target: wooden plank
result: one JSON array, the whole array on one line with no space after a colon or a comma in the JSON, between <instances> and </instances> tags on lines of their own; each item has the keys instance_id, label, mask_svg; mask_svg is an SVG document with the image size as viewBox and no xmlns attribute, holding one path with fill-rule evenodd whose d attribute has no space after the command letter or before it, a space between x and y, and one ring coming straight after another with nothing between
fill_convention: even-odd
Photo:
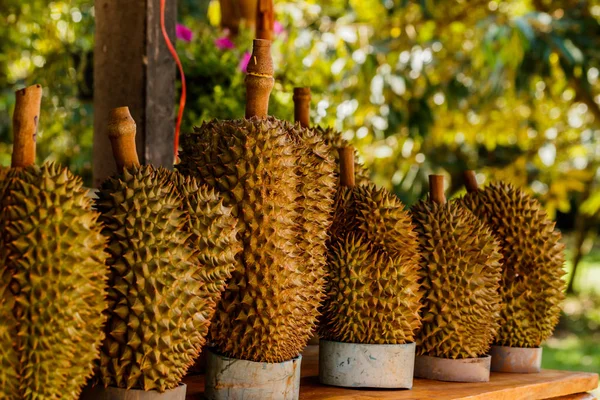
<instances>
[{"instance_id":1,"label":"wooden plank","mask_svg":"<svg viewBox=\"0 0 600 400\"><path fill-rule=\"evenodd\" d=\"M447 399L456 400L460 399L477 400L526 400L547 399L572 395L584 396L586 392L595 389L598 385L598 374L591 373L545 370L538 374L524 374L492 373L490 383L455 383L415 379L413 390L354 390L321 385L318 381L318 346L308 346L303 353L300 398L304 400L328 399L343 400L401 399L420 400ZM184 382L188 385L188 400L201 399L204 388L204 377L200 375L185 378ZM585 397L568 397L564 399L588 399Z\"/></svg>"},{"instance_id":2,"label":"wooden plank","mask_svg":"<svg viewBox=\"0 0 600 400\"><path fill-rule=\"evenodd\" d=\"M127 1L95 0L96 25L94 58L94 125L93 184L95 188L107 177L116 172L109 140L106 135L107 120L110 110L117 107L128 106L137 125L136 145L140 162L173 167L174 108L176 103L174 93L176 73L175 64L168 52L160 31L160 0L133 0ZM167 0L165 19L168 32L173 41L175 36L176 2Z\"/></svg>"}]
</instances>

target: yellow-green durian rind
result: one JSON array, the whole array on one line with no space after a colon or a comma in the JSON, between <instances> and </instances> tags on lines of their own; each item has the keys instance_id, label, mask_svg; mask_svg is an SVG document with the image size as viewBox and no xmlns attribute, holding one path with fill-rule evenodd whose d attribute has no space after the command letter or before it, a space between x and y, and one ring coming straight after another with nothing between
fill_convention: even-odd
<instances>
[{"instance_id":1,"label":"yellow-green durian rind","mask_svg":"<svg viewBox=\"0 0 600 400\"><path fill-rule=\"evenodd\" d=\"M106 319L102 313L106 306L105 291L107 272L105 264L105 240L102 235L97 212L93 211L82 180L56 164L50 163L44 165L10 169L0 184L0 316L2 323L0 330L0 397L6 399L78 399L82 387L93 373L93 361L99 356L99 348L103 338L102 327Z\"/></svg>"},{"instance_id":2,"label":"yellow-green durian rind","mask_svg":"<svg viewBox=\"0 0 600 400\"><path fill-rule=\"evenodd\" d=\"M224 207L216 194L198 186L194 181L174 178L174 173L162 168L143 166L125 169L121 175L105 181L98 192L97 207L102 214L101 219L105 226L104 233L109 239L107 263L110 267L108 321L106 327L106 337L101 350L99 377L105 386L163 391L177 386L205 343L210 323L220 291L234 266L235 245L228 251L226 243L234 243L234 232L219 233L230 224L230 211ZM221 248L211 248L214 243Z\"/></svg>"},{"instance_id":3,"label":"yellow-green durian rind","mask_svg":"<svg viewBox=\"0 0 600 400\"><path fill-rule=\"evenodd\" d=\"M330 223L331 188L335 183L329 172L334 169L331 161L320 153L329 151L321 143L310 143L312 139L292 125L269 117L227 121L210 121L182 139L183 151L178 169L185 174L195 177L217 190L232 209L232 214L239 219L239 237L243 247L236 267L219 304L211 329L211 338L222 353L234 358L266 362L281 362L297 356L305 345L315 324L324 278L324 248L321 239Z\"/></svg>"},{"instance_id":4,"label":"yellow-green durian rind","mask_svg":"<svg viewBox=\"0 0 600 400\"><path fill-rule=\"evenodd\" d=\"M329 254L326 300L322 308L323 315L321 319L320 334L324 339L353 343L378 344L404 344L414 341L414 336L420 325L419 309L422 294L418 282L419 275L416 260L400 255L392 256L373 245L361 234L349 233L345 238L333 241Z\"/></svg>"},{"instance_id":5,"label":"yellow-green durian rind","mask_svg":"<svg viewBox=\"0 0 600 400\"><path fill-rule=\"evenodd\" d=\"M417 354L454 359L479 357L486 354L498 328L498 320L501 302L498 290L501 270L499 245L489 229L471 213L454 202L449 202L442 205L424 199L412 207L413 218L419 237L421 260L421 281L424 292L421 314L423 325L417 337Z\"/></svg>"},{"instance_id":6,"label":"yellow-green durian rind","mask_svg":"<svg viewBox=\"0 0 600 400\"><path fill-rule=\"evenodd\" d=\"M503 302L501 313L501 325L495 341L498 345L517 347L537 347L552 334L554 328L558 322L564 287L564 246L561 242L561 234L554 229L555 224L548 217L540 203L529 195L511 185L498 182L463 197L460 202L490 227L500 241L503 258L503 270L500 286Z\"/></svg>"}]
</instances>

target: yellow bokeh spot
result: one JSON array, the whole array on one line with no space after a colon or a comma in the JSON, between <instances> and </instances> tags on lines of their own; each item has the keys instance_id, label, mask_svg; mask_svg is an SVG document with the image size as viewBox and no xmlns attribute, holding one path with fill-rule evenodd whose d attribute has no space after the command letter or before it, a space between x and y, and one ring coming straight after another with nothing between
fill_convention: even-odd
<instances>
[{"instance_id":1,"label":"yellow bokeh spot","mask_svg":"<svg viewBox=\"0 0 600 400\"><path fill-rule=\"evenodd\" d=\"M557 64L559 60L559 55L554 52L550 55L549 60L551 64Z\"/></svg>"},{"instance_id":2,"label":"yellow bokeh spot","mask_svg":"<svg viewBox=\"0 0 600 400\"><path fill-rule=\"evenodd\" d=\"M217 0L211 0L209 5L207 14L210 25L217 27L220 24L221 18L220 2Z\"/></svg>"},{"instance_id":3,"label":"yellow bokeh spot","mask_svg":"<svg viewBox=\"0 0 600 400\"><path fill-rule=\"evenodd\" d=\"M398 27L393 27L390 32L391 37L393 38L397 38L399 37L401 33L401 29Z\"/></svg>"}]
</instances>

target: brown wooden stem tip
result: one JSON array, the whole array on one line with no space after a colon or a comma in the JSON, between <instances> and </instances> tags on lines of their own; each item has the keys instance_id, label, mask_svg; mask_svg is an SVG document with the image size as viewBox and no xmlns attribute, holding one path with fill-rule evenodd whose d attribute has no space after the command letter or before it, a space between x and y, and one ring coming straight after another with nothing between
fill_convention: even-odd
<instances>
[{"instance_id":1,"label":"brown wooden stem tip","mask_svg":"<svg viewBox=\"0 0 600 400\"><path fill-rule=\"evenodd\" d=\"M299 87L294 89L293 93L294 109L294 114L295 122L300 124L302 127L307 128L310 126L310 109L311 93L310 88L306 87Z\"/></svg>"},{"instance_id":2,"label":"brown wooden stem tip","mask_svg":"<svg viewBox=\"0 0 600 400\"><path fill-rule=\"evenodd\" d=\"M463 172L463 177L465 186L468 192L470 193L478 191L478 185L475 172L471 170L467 170Z\"/></svg>"},{"instance_id":3,"label":"brown wooden stem tip","mask_svg":"<svg viewBox=\"0 0 600 400\"><path fill-rule=\"evenodd\" d=\"M340 184L349 188L353 188L355 185L354 160L354 148L351 146L350 146L339 149L340 167Z\"/></svg>"},{"instance_id":4,"label":"brown wooden stem tip","mask_svg":"<svg viewBox=\"0 0 600 400\"><path fill-rule=\"evenodd\" d=\"M256 30L255 35L257 39L262 39L271 41L273 40L274 24L274 7L273 0L257 0L256 25Z\"/></svg>"},{"instance_id":5,"label":"brown wooden stem tip","mask_svg":"<svg viewBox=\"0 0 600 400\"><path fill-rule=\"evenodd\" d=\"M269 97L274 85L274 80L273 76L274 72L273 61L271 55L271 42L267 40L255 39L253 42L253 50L250 61L247 68L247 74L245 79L246 87L246 118L256 117L265 118L268 114Z\"/></svg>"},{"instance_id":6,"label":"brown wooden stem tip","mask_svg":"<svg viewBox=\"0 0 600 400\"><path fill-rule=\"evenodd\" d=\"M429 175L429 179L430 199L434 202L440 204L445 204L446 200L444 192L444 175Z\"/></svg>"},{"instance_id":7,"label":"brown wooden stem tip","mask_svg":"<svg viewBox=\"0 0 600 400\"><path fill-rule=\"evenodd\" d=\"M12 167L26 167L35 163L36 149L36 138L40 114L42 94L42 85L36 84L15 92L16 102L13 117L13 136L14 134L12 161L11 163Z\"/></svg>"},{"instance_id":8,"label":"brown wooden stem tip","mask_svg":"<svg viewBox=\"0 0 600 400\"><path fill-rule=\"evenodd\" d=\"M108 135L111 143L114 158L119 172L125 168L136 167L140 165L136 149L135 137L136 135L136 125L130 113L128 107L120 107L111 110L109 115L108 124Z\"/></svg>"}]
</instances>

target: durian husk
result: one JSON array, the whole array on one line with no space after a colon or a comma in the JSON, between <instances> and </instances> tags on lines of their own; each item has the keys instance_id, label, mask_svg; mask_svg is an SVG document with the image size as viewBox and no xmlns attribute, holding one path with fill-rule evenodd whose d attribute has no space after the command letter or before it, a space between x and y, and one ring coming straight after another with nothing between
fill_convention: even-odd
<instances>
[{"instance_id":1,"label":"durian husk","mask_svg":"<svg viewBox=\"0 0 600 400\"><path fill-rule=\"evenodd\" d=\"M230 121L210 121L182 139L181 161L177 168L184 174L193 176L217 190L240 222L238 237L243 245L243 250L220 303L211 328L211 337L220 352L234 358L265 362L281 362L296 357L305 345L315 324L324 276L324 245L322 239L330 223L328 203L332 185L329 174L333 167L324 154L326 147L305 136L310 133L295 131L294 126L271 117L253 118Z\"/></svg>"},{"instance_id":2,"label":"durian husk","mask_svg":"<svg viewBox=\"0 0 600 400\"><path fill-rule=\"evenodd\" d=\"M539 347L544 340L550 337L559 319L561 302L564 297L564 246L561 242L560 232L554 229L555 224L547 216L540 203L524 192L508 184L497 182L475 192L466 194L460 201L461 205L470 210L491 228L500 241L503 258L503 268L500 289L503 304L500 315L501 324L495 340L497 345L517 347Z\"/></svg>"},{"instance_id":3,"label":"durian husk","mask_svg":"<svg viewBox=\"0 0 600 400\"><path fill-rule=\"evenodd\" d=\"M321 336L327 339L345 342L377 344L402 344L414 341L415 334L421 325L419 313L422 294L418 281L419 274L418 269L419 258L417 237L408 213L404 210L404 206L396 196L384 189L371 185L351 188L343 186L337 192L328 263L327 297L324 303L320 329Z\"/></svg>"},{"instance_id":4,"label":"durian husk","mask_svg":"<svg viewBox=\"0 0 600 400\"><path fill-rule=\"evenodd\" d=\"M181 178L171 171L150 166L134 166L124 169L120 175L107 179L100 188L96 203L105 227L103 232L109 239L107 262L110 268L107 334L101 350L99 377L104 385L130 389L155 390L160 392L177 387L205 343L209 325L222 289L234 266L233 260L239 247L235 239L235 222L217 194L197 184L194 180Z\"/></svg>"},{"instance_id":5,"label":"durian husk","mask_svg":"<svg viewBox=\"0 0 600 400\"><path fill-rule=\"evenodd\" d=\"M497 330L501 299L498 291L501 269L501 257L499 244L488 228L471 213L454 202L441 204L424 199L412 207L413 218L419 238L421 258L421 284L424 291L421 314L423 325L417 337L417 354L453 359L462 358L474 358L487 354Z\"/></svg>"},{"instance_id":6,"label":"durian husk","mask_svg":"<svg viewBox=\"0 0 600 400\"><path fill-rule=\"evenodd\" d=\"M331 147L331 156L333 157L334 161L338 167L335 171L336 176L339 169L340 162L338 150L349 146L349 142L342 138L342 133L330 127L315 126L313 129L321 136L326 144ZM357 186L370 184L370 172L365 166L365 165L359 162L359 155L358 151L354 150L354 162L355 178Z\"/></svg>"},{"instance_id":7,"label":"durian husk","mask_svg":"<svg viewBox=\"0 0 600 400\"><path fill-rule=\"evenodd\" d=\"M99 356L99 348L103 338L102 327L106 319L102 313L106 306L105 289L107 270L105 264L105 240L102 235L97 212L93 211L81 179L71 174L67 169L51 163L45 165L11 168L0 184L0 307L0 398L9 399L78 399L82 387L93 372L93 361Z\"/></svg>"}]
</instances>

